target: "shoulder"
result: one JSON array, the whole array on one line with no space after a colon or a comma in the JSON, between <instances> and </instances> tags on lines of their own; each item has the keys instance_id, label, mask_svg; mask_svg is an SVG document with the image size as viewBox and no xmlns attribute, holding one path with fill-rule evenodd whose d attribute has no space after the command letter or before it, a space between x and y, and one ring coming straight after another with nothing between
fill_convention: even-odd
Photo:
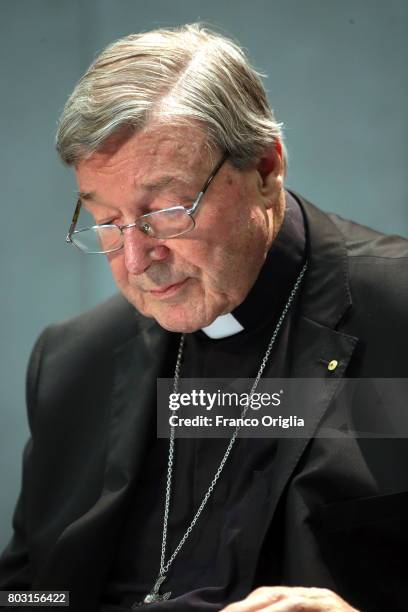
<instances>
[{"instance_id":1,"label":"shoulder","mask_svg":"<svg viewBox=\"0 0 408 612\"><path fill-rule=\"evenodd\" d=\"M398 265L398 260L403 260L408 258L408 239L398 235L385 234L350 220L345 219L338 215L326 213L330 220L335 224L342 236L347 250L348 256L354 259L367 258L382 260L390 260Z\"/></svg>"},{"instance_id":2,"label":"shoulder","mask_svg":"<svg viewBox=\"0 0 408 612\"><path fill-rule=\"evenodd\" d=\"M58 323L49 326L48 331L52 336L65 337L82 338L86 337L87 341L93 341L98 345L98 341L113 346L123 341L132 329L136 329L143 319L137 312L136 309L127 302L123 296L117 294L87 311L76 316Z\"/></svg>"},{"instance_id":3,"label":"shoulder","mask_svg":"<svg viewBox=\"0 0 408 612\"><path fill-rule=\"evenodd\" d=\"M408 301L408 277L407 273L408 253L408 239L398 235L388 235L332 213L325 212L298 195L300 202L306 218L306 223L311 241L313 250L331 256L344 257L347 263L348 273L352 289L368 289L371 297L372 292L381 295L390 294L394 296L404 294Z\"/></svg>"},{"instance_id":4,"label":"shoulder","mask_svg":"<svg viewBox=\"0 0 408 612\"><path fill-rule=\"evenodd\" d=\"M88 354L99 354L111 351L125 342L142 328L150 325L152 321L140 315L134 307L126 301L124 297L118 294L112 297L93 308L77 316L51 325L46 328L37 341L34 351L38 350L43 351L45 348L53 353L54 358L58 355L76 354L84 351Z\"/></svg>"},{"instance_id":5,"label":"shoulder","mask_svg":"<svg viewBox=\"0 0 408 612\"><path fill-rule=\"evenodd\" d=\"M327 215L340 231L347 252L350 287L354 304L363 301L367 304L366 316L375 312L378 316L396 314L400 321L405 320L408 324L408 240L398 235L388 235L332 214Z\"/></svg>"},{"instance_id":6,"label":"shoulder","mask_svg":"<svg viewBox=\"0 0 408 612\"><path fill-rule=\"evenodd\" d=\"M112 376L116 350L127 342L136 339L141 332L145 335L154 324L152 320L142 316L120 295L116 295L88 311L64 321L48 326L39 337L31 353L27 374L26 386L29 415L34 409L34 404L48 403L50 398L57 404L62 405L68 396L75 400L73 389L100 389L107 392Z\"/></svg>"},{"instance_id":7,"label":"shoulder","mask_svg":"<svg viewBox=\"0 0 408 612\"><path fill-rule=\"evenodd\" d=\"M330 212L326 212L293 191L289 192L295 197L303 210L309 235L313 236L319 243L322 238L322 234L329 234L332 239L343 243L349 258L365 258L370 257L382 260L388 259L398 263L398 259L408 259L408 239L401 236L382 233L364 225Z\"/></svg>"}]
</instances>

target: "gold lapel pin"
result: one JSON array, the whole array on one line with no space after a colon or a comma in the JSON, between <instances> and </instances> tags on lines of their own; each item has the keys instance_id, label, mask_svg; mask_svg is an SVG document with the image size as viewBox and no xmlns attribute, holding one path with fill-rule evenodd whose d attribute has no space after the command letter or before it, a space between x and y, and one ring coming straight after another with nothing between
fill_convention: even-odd
<instances>
[{"instance_id":1,"label":"gold lapel pin","mask_svg":"<svg viewBox=\"0 0 408 612\"><path fill-rule=\"evenodd\" d=\"M337 368L338 364L338 361L336 360L332 360L328 363L328 367L327 365L329 371L333 371Z\"/></svg>"}]
</instances>

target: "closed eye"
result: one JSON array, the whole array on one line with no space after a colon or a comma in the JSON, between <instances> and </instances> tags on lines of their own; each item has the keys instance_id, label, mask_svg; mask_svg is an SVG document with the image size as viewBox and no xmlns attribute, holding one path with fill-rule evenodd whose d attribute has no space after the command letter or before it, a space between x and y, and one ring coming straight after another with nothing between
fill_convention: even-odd
<instances>
[{"instance_id":1,"label":"closed eye","mask_svg":"<svg viewBox=\"0 0 408 612\"><path fill-rule=\"evenodd\" d=\"M123 224L125 223L121 215L116 215L113 217L105 218L101 218L99 219L95 218L94 223L99 226L104 225L115 225L119 227Z\"/></svg>"},{"instance_id":2,"label":"closed eye","mask_svg":"<svg viewBox=\"0 0 408 612\"><path fill-rule=\"evenodd\" d=\"M147 214L158 212L174 207L179 206L183 206L188 209L194 204L196 198L189 196L185 196L183 197L176 197L171 201L161 205L151 206L145 208L141 210L140 214L135 218L135 220ZM120 227L124 223L119 218L115 217L104 220L95 220L95 225L115 225Z\"/></svg>"}]
</instances>

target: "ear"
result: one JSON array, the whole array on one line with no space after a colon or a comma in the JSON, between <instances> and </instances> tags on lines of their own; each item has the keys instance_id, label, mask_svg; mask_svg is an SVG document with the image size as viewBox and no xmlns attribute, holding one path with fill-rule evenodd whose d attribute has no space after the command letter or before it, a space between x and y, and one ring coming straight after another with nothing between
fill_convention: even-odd
<instances>
[{"instance_id":1,"label":"ear","mask_svg":"<svg viewBox=\"0 0 408 612\"><path fill-rule=\"evenodd\" d=\"M265 204L267 208L273 207L277 196L281 191L283 187L284 167L284 163L282 153L282 146L279 140L272 147L264 152L256 167L260 179L259 183L260 193L265 200Z\"/></svg>"}]
</instances>

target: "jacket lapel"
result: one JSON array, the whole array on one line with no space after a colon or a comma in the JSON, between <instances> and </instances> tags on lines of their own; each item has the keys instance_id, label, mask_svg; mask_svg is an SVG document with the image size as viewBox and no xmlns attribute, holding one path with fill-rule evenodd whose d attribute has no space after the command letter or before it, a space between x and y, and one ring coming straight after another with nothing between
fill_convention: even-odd
<instances>
[{"instance_id":1,"label":"jacket lapel","mask_svg":"<svg viewBox=\"0 0 408 612\"><path fill-rule=\"evenodd\" d=\"M268 491L267 518L264 533L268 529L280 498L307 446L315 434L340 386L341 382L359 339L337 331L343 317L352 305L349 284L347 255L343 238L330 218L312 205L293 193L300 205L304 214L309 247L308 260L308 269L304 278L290 341L291 366L288 374L291 379L319 379L318 386L319 393L299 395L299 400L306 427L301 437L279 439L275 458L270 473L264 481ZM327 366L333 359L339 363L334 370L330 371Z\"/></svg>"},{"instance_id":2,"label":"jacket lapel","mask_svg":"<svg viewBox=\"0 0 408 612\"><path fill-rule=\"evenodd\" d=\"M154 323L146 320L141 322L139 330L136 336L116 349L114 386L111 398L111 407L103 488L99 497L91 508L78 519L66 527L58 539L48 560L35 581L35 588L52 588L71 589L71 605L80 609L93 609L95 594L99 592L108 571L126 507L126 502L132 492L132 487L143 466L143 461L156 428L156 381L164 360L170 335ZM85 585L85 592L78 593L78 584Z\"/></svg>"}]
</instances>

